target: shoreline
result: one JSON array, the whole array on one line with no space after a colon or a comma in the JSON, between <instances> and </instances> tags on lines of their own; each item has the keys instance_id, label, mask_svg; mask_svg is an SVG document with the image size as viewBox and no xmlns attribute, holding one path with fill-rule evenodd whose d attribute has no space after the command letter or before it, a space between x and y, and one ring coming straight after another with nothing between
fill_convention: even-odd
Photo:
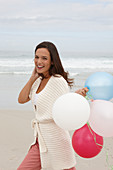
<instances>
[{"instance_id":1,"label":"shoreline","mask_svg":"<svg viewBox=\"0 0 113 170\"><path fill-rule=\"evenodd\" d=\"M24 110L10 110L6 109L8 110L0 110L0 132L1 136L0 145L0 151L1 155L0 162L0 170L15 170L19 165L24 158L28 150L30 145L33 141L34 139L33 135L33 131L31 127L31 121L34 117L34 112L29 110L30 111ZM96 170L94 169L103 170L108 170L109 168L106 161L107 155L108 152L108 160L110 165L113 165L113 137L111 138L105 138L104 142L104 146L102 150L96 157L88 159L83 158L79 156L75 153L75 155L77 162L76 169L79 170L83 169L84 170Z\"/></svg>"}]
</instances>

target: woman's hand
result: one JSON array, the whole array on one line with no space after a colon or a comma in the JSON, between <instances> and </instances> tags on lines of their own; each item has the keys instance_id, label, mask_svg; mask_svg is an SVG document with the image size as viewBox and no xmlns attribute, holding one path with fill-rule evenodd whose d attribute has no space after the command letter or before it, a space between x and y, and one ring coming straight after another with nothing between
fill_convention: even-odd
<instances>
[{"instance_id":1,"label":"woman's hand","mask_svg":"<svg viewBox=\"0 0 113 170\"><path fill-rule=\"evenodd\" d=\"M39 77L38 73L37 72L36 67L35 67L32 73L31 77L35 80Z\"/></svg>"},{"instance_id":2,"label":"woman's hand","mask_svg":"<svg viewBox=\"0 0 113 170\"><path fill-rule=\"evenodd\" d=\"M77 93L83 96L84 97L85 97L87 92L89 91L87 87L81 89L79 89L74 92Z\"/></svg>"}]
</instances>

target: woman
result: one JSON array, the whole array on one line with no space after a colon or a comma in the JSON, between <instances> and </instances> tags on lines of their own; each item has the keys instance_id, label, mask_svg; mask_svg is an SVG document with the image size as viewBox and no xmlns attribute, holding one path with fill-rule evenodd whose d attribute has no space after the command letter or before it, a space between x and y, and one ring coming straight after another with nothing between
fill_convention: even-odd
<instances>
[{"instance_id":1,"label":"woman","mask_svg":"<svg viewBox=\"0 0 113 170\"><path fill-rule=\"evenodd\" d=\"M73 82L68 78L68 74L64 70L58 52L54 44L50 42L43 42L36 46L35 53L35 60L34 58L35 67L31 76L27 83L21 91L19 95L18 102L21 103L25 103L31 100L35 114L35 119L31 122L34 129L34 133L35 139L28 153L23 161L17 170L41 170L39 169L46 170L75 170L76 161L72 147L69 133L56 125L52 117L52 109L53 105L57 98L64 94L69 92L68 84L70 87ZM85 96L88 89L84 88L77 91L77 93L81 94Z\"/></svg>"}]
</instances>

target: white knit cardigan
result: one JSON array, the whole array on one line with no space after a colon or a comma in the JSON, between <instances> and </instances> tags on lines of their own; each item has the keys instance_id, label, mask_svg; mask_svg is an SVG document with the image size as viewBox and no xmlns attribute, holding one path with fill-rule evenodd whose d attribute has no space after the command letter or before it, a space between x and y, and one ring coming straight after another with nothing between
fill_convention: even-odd
<instances>
[{"instance_id":1,"label":"white knit cardigan","mask_svg":"<svg viewBox=\"0 0 113 170\"><path fill-rule=\"evenodd\" d=\"M34 129L34 134L35 138L34 142L36 142L36 138L38 137L40 152L41 163L42 169L51 170L59 170L68 169L75 166L76 163L75 156L72 146L70 137L69 132L64 130L57 126L53 120L52 115L52 109L53 105L57 98L64 94L69 92L69 88L67 83L65 79L61 76L57 74L57 77L52 76L49 80L41 93L38 98L36 105L34 107L34 96L40 84L41 80L41 78L37 79L32 86L29 96L32 102L35 114L35 118L32 122L32 126Z\"/></svg>"}]
</instances>

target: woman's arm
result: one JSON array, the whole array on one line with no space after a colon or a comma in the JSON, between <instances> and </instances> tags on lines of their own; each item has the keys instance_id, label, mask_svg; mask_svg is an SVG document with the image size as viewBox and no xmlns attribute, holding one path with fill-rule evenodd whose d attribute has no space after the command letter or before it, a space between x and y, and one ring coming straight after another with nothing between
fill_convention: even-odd
<instances>
[{"instance_id":1,"label":"woman's arm","mask_svg":"<svg viewBox=\"0 0 113 170\"><path fill-rule=\"evenodd\" d=\"M37 72L36 71L35 67L33 71L33 72L29 80L25 86L24 86L19 95L18 100L19 103L23 104L29 101L30 100L29 96L31 88L36 79L39 77Z\"/></svg>"}]
</instances>

